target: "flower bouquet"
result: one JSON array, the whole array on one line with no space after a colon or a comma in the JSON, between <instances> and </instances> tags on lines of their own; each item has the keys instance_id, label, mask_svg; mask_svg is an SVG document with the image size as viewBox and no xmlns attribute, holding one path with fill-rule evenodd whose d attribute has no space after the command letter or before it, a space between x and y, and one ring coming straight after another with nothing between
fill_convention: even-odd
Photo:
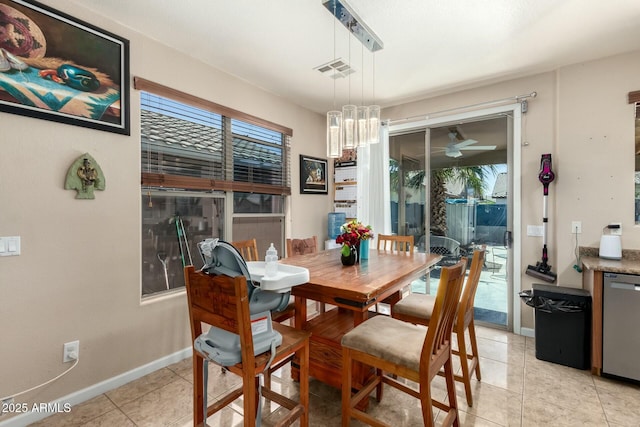
<instances>
[{"instance_id":1,"label":"flower bouquet","mask_svg":"<svg viewBox=\"0 0 640 427\"><path fill-rule=\"evenodd\" d=\"M341 252L343 259L343 265L345 262L345 258L349 258L353 257L353 263L348 260L346 265L352 265L358 260L358 252L361 241L366 241L373 238L374 234L371 229L371 226L367 225L366 226L354 219L344 224L340 228L341 234L337 236L335 243L342 244Z\"/></svg>"}]
</instances>

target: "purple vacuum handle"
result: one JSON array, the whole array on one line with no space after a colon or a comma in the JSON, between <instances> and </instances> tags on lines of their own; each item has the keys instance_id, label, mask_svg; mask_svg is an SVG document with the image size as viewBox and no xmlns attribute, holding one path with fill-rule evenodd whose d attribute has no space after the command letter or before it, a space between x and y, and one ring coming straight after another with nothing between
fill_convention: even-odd
<instances>
[{"instance_id":1,"label":"purple vacuum handle","mask_svg":"<svg viewBox=\"0 0 640 427\"><path fill-rule=\"evenodd\" d=\"M551 154L542 154L541 160L540 171L538 177L541 183L543 183L543 193L545 196L548 195L548 191L549 185L555 178L555 173L551 170L552 164Z\"/></svg>"}]
</instances>

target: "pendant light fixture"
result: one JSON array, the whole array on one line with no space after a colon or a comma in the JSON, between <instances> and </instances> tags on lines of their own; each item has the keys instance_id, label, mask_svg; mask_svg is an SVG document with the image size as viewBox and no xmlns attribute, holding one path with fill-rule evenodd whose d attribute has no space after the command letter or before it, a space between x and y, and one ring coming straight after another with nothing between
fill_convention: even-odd
<instances>
[{"instance_id":1,"label":"pendant light fixture","mask_svg":"<svg viewBox=\"0 0 640 427\"><path fill-rule=\"evenodd\" d=\"M343 149L353 149L357 147L356 132L357 109L356 105L349 104L342 107L343 125L344 132L343 141Z\"/></svg>"},{"instance_id":2,"label":"pendant light fixture","mask_svg":"<svg viewBox=\"0 0 640 427\"><path fill-rule=\"evenodd\" d=\"M369 144L377 144L380 140L380 106L375 105L375 52L373 58L372 74L373 98L374 105L369 105L368 132L368 136L367 134Z\"/></svg>"},{"instance_id":3,"label":"pendant light fixture","mask_svg":"<svg viewBox=\"0 0 640 427\"><path fill-rule=\"evenodd\" d=\"M357 144L360 148L366 146L369 142L369 106L359 106L357 109Z\"/></svg>"},{"instance_id":4,"label":"pendant light fixture","mask_svg":"<svg viewBox=\"0 0 640 427\"><path fill-rule=\"evenodd\" d=\"M334 110L327 112L327 156L331 158L341 157L343 149L352 149L372 143L379 143L380 121L380 107L376 105L364 106L366 105L357 106L351 103L351 80L349 76L349 95L348 104L343 106L341 112L335 108L335 76L334 79ZM355 13L345 0L323 0L323 4L348 30L352 34L373 53L383 48L382 42ZM375 56L373 66L373 97L375 100ZM334 20L334 62L336 55L336 29ZM364 104L364 76L362 82L362 104ZM351 46L349 37L349 62L351 62ZM364 53L362 59L362 67L364 72Z\"/></svg>"},{"instance_id":5,"label":"pendant light fixture","mask_svg":"<svg viewBox=\"0 0 640 427\"><path fill-rule=\"evenodd\" d=\"M334 110L327 113L327 158L337 158L341 157L343 148L342 147L342 112Z\"/></svg>"},{"instance_id":6,"label":"pendant light fixture","mask_svg":"<svg viewBox=\"0 0 640 427\"><path fill-rule=\"evenodd\" d=\"M364 105L364 44L361 47L361 64L363 75L361 82L361 105L357 107L357 119L356 123L357 137L357 147L363 147L368 144L368 131L369 123L368 125L369 115L369 107Z\"/></svg>"},{"instance_id":7,"label":"pendant light fixture","mask_svg":"<svg viewBox=\"0 0 640 427\"><path fill-rule=\"evenodd\" d=\"M349 74L348 89L348 104L342 107L344 136L343 137L343 149L353 149L357 147L357 130L356 126L357 120L357 106L351 103L351 74ZM349 35L348 40L348 59L351 65L351 40Z\"/></svg>"},{"instance_id":8,"label":"pendant light fixture","mask_svg":"<svg viewBox=\"0 0 640 427\"><path fill-rule=\"evenodd\" d=\"M342 156L343 146L343 119L342 112L337 110L335 106L336 102L335 85L336 87L336 80L334 77L333 82L333 110L328 112L327 113L327 158L338 158ZM335 20L334 23L334 37L333 56L335 59L336 47L336 37ZM333 14L336 14L336 6L334 2L333 8L334 8Z\"/></svg>"}]
</instances>

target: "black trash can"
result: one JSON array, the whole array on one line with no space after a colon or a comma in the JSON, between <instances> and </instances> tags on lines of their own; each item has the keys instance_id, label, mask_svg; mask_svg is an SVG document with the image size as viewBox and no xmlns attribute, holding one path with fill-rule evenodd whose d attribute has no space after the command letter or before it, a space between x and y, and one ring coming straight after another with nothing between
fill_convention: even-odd
<instances>
[{"instance_id":1,"label":"black trash can","mask_svg":"<svg viewBox=\"0 0 640 427\"><path fill-rule=\"evenodd\" d=\"M591 305L591 296L587 290L542 284L533 284L533 290L524 292L520 294L526 304L535 308L535 332L536 358L542 360L560 364L584 370L590 368Z\"/></svg>"}]
</instances>

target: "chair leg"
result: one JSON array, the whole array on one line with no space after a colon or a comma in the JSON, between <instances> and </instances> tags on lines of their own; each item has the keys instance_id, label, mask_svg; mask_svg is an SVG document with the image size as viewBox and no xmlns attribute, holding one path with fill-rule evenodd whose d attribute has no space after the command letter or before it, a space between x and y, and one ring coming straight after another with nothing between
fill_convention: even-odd
<instances>
[{"instance_id":1,"label":"chair leg","mask_svg":"<svg viewBox=\"0 0 640 427\"><path fill-rule=\"evenodd\" d=\"M382 380L382 375L383 377L384 373L381 369L376 368L376 375L380 380L376 387L376 398L377 402L381 402L383 397L383 386L384 384Z\"/></svg>"},{"instance_id":2,"label":"chair leg","mask_svg":"<svg viewBox=\"0 0 640 427\"><path fill-rule=\"evenodd\" d=\"M464 329L461 331L457 331L456 335L458 344L458 353L460 360L462 371L462 383L463 381L466 397L467 405L472 408L473 404L473 399L471 391L470 376L469 368L468 359L466 348Z\"/></svg>"},{"instance_id":3,"label":"chair leg","mask_svg":"<svg viewBox=\"0 0 640 427\"><path fill-rule=\"evenodd\" d=\"M203 389L204 385L203 374L203 359L195 354L195 349L192 357L193 369L193 405L194 425L198 425L203 423L205 415L203 412Z\"/></svg>"},{"instance_id":4,"label":"chair leg","mask_svg":"<svg viewBox=\"0 0 640 427\"><path fill-rule=\"evenodd\" d=\"M474 322L473 317L468 325L468 329L470 336L471 348L472 356L475 360L475 372L477 380L481 382L481 376L479 360L479 355L478 351L476 335Z\"/></svg>"},{"instance_id":5,"label":"chair leg","mask_svg":"<svg viewBox=\"0 0 640 427\"><path fill-rule=\"evenodd\" d=\"M252 373L244 372L243 375L243 414L246 426L246 421L249 420L250 425L255 425L255 421L258 407L257 402L258 395L256 390L259 385L258 378L253 376ZM252 419L254 423L250 423Z\"/></svg>"},{"instance_id":6,"label":"chair leg","mask_svg":"<svg viewBox=\"0 0 640 427\"><path fill-rule=\"evenodd\" d=\"M445 378L447 386L447 392L450 411L453 411L455 415L453 421L453 425L457 427L459 426L459 416L456 393L454 374L453 369L452 363L452 359L450 356L449 359L445 362L444 366Z\"/></svg>"},{"instance_id":7,"label":"chair leg","mask_svg":"<svg viewBox=\"0 0 640 427\"><path fill-rule=\"evenodd\" d=\"M265 371L263 378L264 378L264 387L269 390L271 390L271 373L272 373L269 369L266 373ZM269 400L265 398L265 402L269 402Z\"/></svg>"},{"instance_id":8,"label":"chair leg","mask_svg":"<svg viewBox=\"0 0 640 427\"><path fill-rule=\"evenodd\" d=\"M352 363L350 351L349 349L343 347L342 368L342 427L347 427L350 425L351 413L351 400L352 378Z\"/></svg>"},{"instance_id":9,"label":"chair leg","mask_svg":"<svg viewBox=\"0 0 640 427\"><path fill-rule=\"evenodd\" d=\"M423 418L423 422L425 426L430 426L434 425L434 417L433 404L431 394L431 382L427 383L429 384L421 385L420 394L420 399Z\"/></svg>"}]
</instances>

